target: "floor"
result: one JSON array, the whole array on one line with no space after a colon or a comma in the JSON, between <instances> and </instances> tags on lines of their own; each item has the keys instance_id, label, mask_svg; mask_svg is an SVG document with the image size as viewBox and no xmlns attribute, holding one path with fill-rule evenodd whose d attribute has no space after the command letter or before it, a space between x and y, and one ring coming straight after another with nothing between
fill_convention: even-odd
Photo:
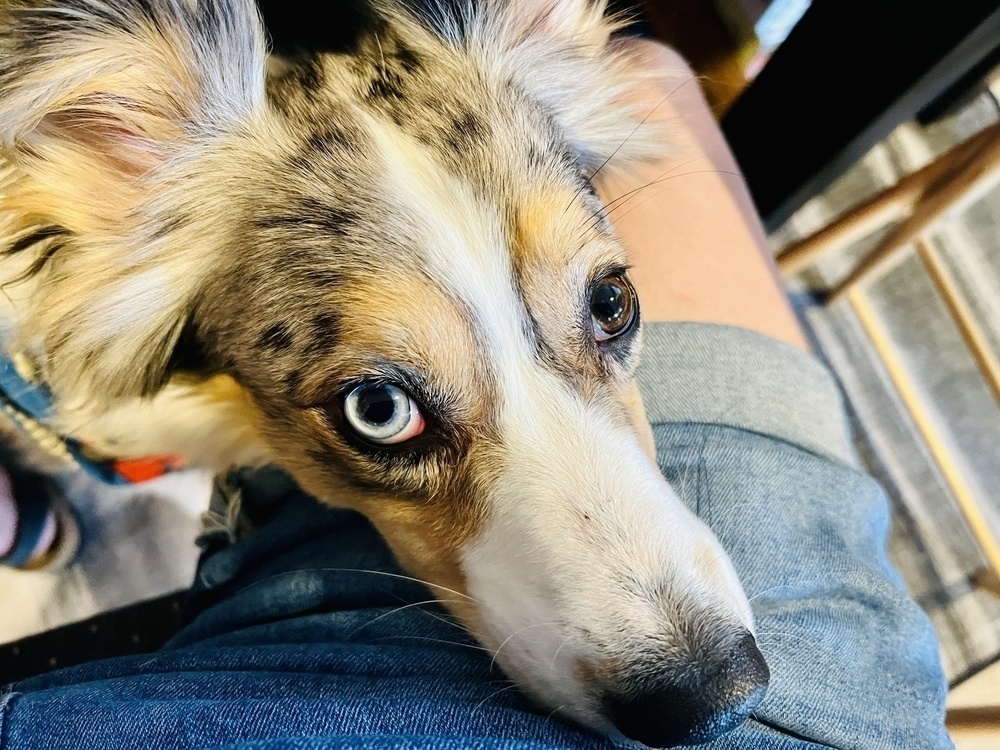
<instances>
[{"instance_id":1,"label":"floor","mask_svg":"<svg viewBox=\"0 0 1000 750\"><path fill-rule=\"evenodd\" d=\"M198 472L178 472L137 487L108 487L82 474L66 474L62 480L83 523L84 541L78 562L62 574L14 572L0 568L0 643L9 642L34 633L187 587L193 578L198 553L194 541L200 526L200 514L207 509L211 477Z\"/></svg>"},{"instance_id":2,"label":"floor","mask_svg":"<svg viewBox=\"0 0 1000 750\"><path fill-rule=\"evenodd\" d=\"M823 354L837 374L853 408L853 420L863 458L891 497L894 521L889 553L913 596L927 610L939 633L945 670L953 680L1000 655L1000 598L971 584L972 576L987 565L983 550L971 534L967 514L959 508L957 489L973 500L987 520L995 538L1000 538L1000 461L1000 407L922 263L910 249L881 276L865 285L859 295L867 308L866 317L853 299L826 306L807 301L802 309ZM1000 116L1000 75L992 83L993 93L981 96L956 115L926 128L907 122L836 183L804 207L772 239L777 249L822 227L852 205L896 181ZM928 239L960 288L962 297L984 330L994 356L1000 353L1000 188L944 218ZM1000 748L1000 665L993 665L952 690L949 705L952 709L988 708L978 714L977 725L953 726L953 736L960 750ZM823 290L837 281L884 233L840 248L793 281L796 290ZM909 380L911 395L949 459L947 465L928 446L890 368ZM871 321L882 330L885 346L875 346Z\"/></svg>"}]
</instances>

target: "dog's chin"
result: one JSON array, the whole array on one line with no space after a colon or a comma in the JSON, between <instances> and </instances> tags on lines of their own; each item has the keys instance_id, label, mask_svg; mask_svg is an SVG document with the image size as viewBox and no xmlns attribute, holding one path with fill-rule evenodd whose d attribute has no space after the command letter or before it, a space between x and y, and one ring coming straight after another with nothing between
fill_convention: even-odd
<instances>
[{"instance_id":1,"label":"dog's chin","mask_svg":"<svg viewBox=\"0 0 1000 750\"><path fill-rule=\"evenodd\" d=\"M580 585L557 580L559 575L531 566L535 575L522 578L516 567L495 565L467 576L476 611L458 615L509 678L548 715L559 717L609 737L638 742L653 748L709 742L741 725L761 702L769 683L769 669L755 641L747 600L727 565L710 591L688 571L672 585L659 589L661 599L644 598L624 589L602 585L596 571L581 567L571 576L578 582L592 579ZM554 579L545 583L546 572Z\"/></svg>"},{"instance_id":2,"label":"dog's chin","mask_svg":"<svg viewBox=\"0 0 1000 750\"><path fill-rule=\"evenodd\" d=\"M671 658L666 654L682 652L682 648L663 649L659 657L596 656L593 644L583 642L576 629L547 628L543 624L523 626L519 632L540 631L519 646L509 647L515 635L498 642L494 635L479 639L496 655L496 663L543 713L558 717L618 741L658 748L709 742L738 727L751 715L765 695L770 671L753 638L744 627L718 623L699 644L687 644L688 656ZM541 652L552 652L552 658L541 658Z\"/></svg>"}]
</instances>

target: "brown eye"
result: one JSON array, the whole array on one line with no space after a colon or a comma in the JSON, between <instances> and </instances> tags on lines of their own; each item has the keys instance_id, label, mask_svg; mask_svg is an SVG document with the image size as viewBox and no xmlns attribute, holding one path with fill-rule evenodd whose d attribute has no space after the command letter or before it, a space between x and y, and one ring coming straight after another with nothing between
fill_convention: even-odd
<instances>
[{"instance_id":1,"label":"brown eye","mask_svg":"<svg viewBox=\"0 0 1000 750\"><path fill-rule=\"evenodd\" d=\"M605 276L593 289L590 304L590 309L595 337L599 341L607 341L631 329L637 318L637 302L635 293L631 285L621 273Z\"/></svg>"}]
</instances>

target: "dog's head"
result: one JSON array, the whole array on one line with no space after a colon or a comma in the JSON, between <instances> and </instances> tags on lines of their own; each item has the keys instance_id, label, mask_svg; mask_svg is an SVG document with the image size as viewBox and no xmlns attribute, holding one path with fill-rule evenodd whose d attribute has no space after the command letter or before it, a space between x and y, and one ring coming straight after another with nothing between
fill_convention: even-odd
<instances>
[{"instance_id":1,"label":"dog's head","mask_svg":"<svg viewBox=\"0 0 1000 750\"><path fill-rule=\"evenodd\" d=\"M768 672L752 639L749 606L722 547L662 479L633 378L640 338L639 304L628 281L627 262L587 178L607 162L626 164L649 153L632 92L635 70L627 48L613 40L601 4L578 0L482 0L463 14L441 7L420 20L384 3L352 54L267 61L258 15L249 0L35 0L1 5L0 137L7 163L0 179L0 237L28 285L19 309L22 341L44 353L46 375L59 397L107 407L136 396L155 398L167 384L193 389L210 376L230 378L255 438L317 498L358 509L378 527L403 565L426 581L522 687L546 705L595 728L657 744L708 739L743 721L763 694Z\"/></svg>"}]
</instances>

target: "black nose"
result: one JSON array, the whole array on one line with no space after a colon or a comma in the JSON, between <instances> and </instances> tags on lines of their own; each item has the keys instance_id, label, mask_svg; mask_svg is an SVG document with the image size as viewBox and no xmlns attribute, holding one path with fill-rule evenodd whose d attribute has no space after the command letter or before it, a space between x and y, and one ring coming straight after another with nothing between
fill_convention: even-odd
<instances>
[{"instance_id":1,"label":"black nose","mask_svg":"<svg viewBox=\"0 0 1000 750\"><path fill-rule=\"evenodd\" d=\"M745 631L731 649L714 658L700 659L695 663L673 665L665 670L653 681L645 681L640 690L623 690L620 694L606 696L605 703L612 720L621 733L650 747L661 748L708 742L735 728L745 720L764 698L770 673L751 633Z\"/></svg>"}]
</instances>

